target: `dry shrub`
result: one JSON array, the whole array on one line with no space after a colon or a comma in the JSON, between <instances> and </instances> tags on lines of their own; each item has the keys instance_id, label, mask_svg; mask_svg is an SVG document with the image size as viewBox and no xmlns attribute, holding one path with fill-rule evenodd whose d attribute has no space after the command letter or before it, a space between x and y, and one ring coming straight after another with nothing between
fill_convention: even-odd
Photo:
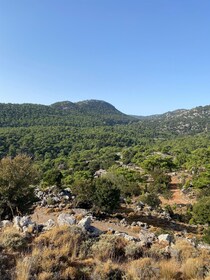
<instances>
[{"instance_id":1,"label":"dry shrub","mask_svg":"<svg viewBox=\"0 0 210 280\"><path fill-rule=\"evenodd\" d=\"M160 279L163 280L167 280L176 279L176 277L179 273L179 267L180 269L179 263L172 259L170 260L164 260L159 262L160 270Z\"/></svg>"},{"instance_id":2,"label":"dry shrub","mask_svg":"<svg viewBox=\"0 0 210 280\"><path fill-rule=\"evenodd\" d=\"M27 274L31 276L38 275L42 279L71 279L71 276L65 276L71 272L76 270L72 268L72 263L79 256L80 248L81 243L85 240L85 235L80 228L74 227L63 227L61 228L54 228L51 230L42 234L34 240L34 247L31 254L31 263L27 265L22 264L22 269L22 270L26 272L21 274ZM21 264L19 264L16 269L17 275L21 275L20 268L21 268ZM61 278L62 272L65 277ZM20 278L20 280L25 280L24 278ZM74 278L75 271L73 275ZM76 268L78 271L80 270Z\"/></svg>"},{"instance_id":3,"label":"dry shrub","mask_svg":"<svg viewBox=\"0 0 210 280\"><path fill-rule=\"evenodd\" d=\"M13 227L8 227L4 228L0 235L0 247L2 247L7 250L12 251L18 251L23 250L27 248L27 243L25 238L18 230Z\"/></svg>"},{"instance_id":4,"label":"dry shrub","mask_svg":"<svg viewBox=\"0 0 210 280\"><path fill-rule=\"evenodd\" d=\"M194 257L196 257L198 255L198 251L186 240L178 240L174 246L173 247L172 246L173 250L177 250L177 260L179 261L183 261L193 256Z\"/></svg>"},{"instance_id":5,"label":"dry shrub","mask_svg":"<svg viewBox=\"0 0 210 280\"><path fill-rule=\"evenodd\" d=\"M0 279L12 279L12 275L13 273L12 269L14 268L15 264L15 255L11 253L12 254L8 254L1 252L0 255Z\"/></svg>"},{"instance_id":6,"label":"dry shrub","mask_svg":"<svg viewBox=\"0 0 210 280\"><path fill-rule=\"evenodd\" d=\"M106 262L102 262L104 263L98 262L92 275L92 279L109 280L121 280L126 278L123 278L124 274L124 273L122 269L121 269L119 265L115 264L109 260Z\"/></svg>"},{"instance_id":7,"label":"dry shrub","mask_svg":"<svg viewBox=\"0 0 210 280\"><path fill-rule=\"evenodd\" d=\"M129 263L126 276L128 280L154 280L159 279L159 277L160 271L157 263L153 262L154 261L150 258L142 258L144 259L135 260Z\"/></svg>"},{"instance_id":8,"label":"dry shrub","mask_svg":"<svg viewBox=\"0 0 210 280\"><path fill-rule=\"evenodd\" d=\"M99 241L92 246L92 250L94 257L102 261L106 261L109 259L113 261L117 261L119 262L124 260L125 258L125 246L127 245L127 241L123 238L118 236L112 235L101 235Z\"/></svg>"},{"instance_id":9,"label":"dry shrub","mask_svg":"<svg viewBox=\"0 0 210 280\"><path fill-rule=\"evenodd\" d=\"M138 226L131 226L131 230L135 233L139 233L140 231L140 227Z\"/></svg>"},{"instance_id":10,"label":"dry shrub","mask_svg":"<svg viewBox=\"0 0 210 280\"><path fill-rule=\"evenodd\" d=\"M78 279L78 271L75 267L71 267L71 266L67 268L62 272L61 277L61 279L70 279L74 280Z\"/></svg>"},{"instance_id":11,"label":"dry shrub","mask_svg":"<svg viewBox=\"0 0 210 280\"><path fill-rule=\"evenodd\" d=\"M84 215L82 214L76 214L75 217L77 221L79 221L83 219L84 217Z\"/></svg>"},{"instance_id":12,"label":"dry shrub","mask_svg":"<svg viewBox=\"0 0 210 280\"><path fill-rule=\"evenodd\" d=\"M81 228L74 226L69 227L65 226L62 227L54 228L51 230L42 234L37 238L36 238L34 242L38 247L38 248L47 247L52 251L53 248L56 252L56 248L60 253L59 255L65 255L72 258L76 258L79 254L81 244L86 238L86 237Z\"/></svg>"},{"instance_id":13,"label":"dry shrub","mask_svg":"<svg viewBox=\"0 0 210 280\"><path fill-rule=\"evenodd\" d=\"M157 261L161 260L166 259L169 257L169 254L167 253L165 244L161 243L156 243L152 244L151 248L148 249L146 253L145 251L145 256L146 256L153 259L153 260Z\"/></svg>"},{"instance_id":14,"label":"dry shrub","mask_svg":"<svg viewBox=\"0 0 210 280\"><path fill-rule=\"evenodd\" d=\"M194 278L203 279L203 278L205 271L202 269L204 269L203 260L199 258L188 258L182 265L182 272L185 280L186 279L192 279Z\"/></svg>"},{"instance_id":15,"label":"dry shrub","mask_svg":"<svg viewBox=\"0 0 210 280\"><path fill-rule=\"evenodd\" d=\"M37 280L52 280L53 278L53 273L47 272L41 272L38 276Z\"/></svg>"},{"instance_id":16,"label":"dry shrub","mask_svg":"<svg viewBox=\"0 0 210 280\"><path fill-rule=\"evenodd\" d=\"M129 260L133 260L137 259L141 257L143 257L143 250L142 246L137 243L131 242L130 243L129 242L125 248L125 255Z\"/></svg>"},{"instance_id":17,"label":"dry shrub","mask_svg":"<svg viewBox=\"0 0 210 280\"><path fill-rule=\"evenodd\" d=\"M23 259L18 259L16 265L16 280L28 280L30 275L30 271L32 263L32 261L30 257L26 257L22 260Z\"/></svg>"}]
</instances>

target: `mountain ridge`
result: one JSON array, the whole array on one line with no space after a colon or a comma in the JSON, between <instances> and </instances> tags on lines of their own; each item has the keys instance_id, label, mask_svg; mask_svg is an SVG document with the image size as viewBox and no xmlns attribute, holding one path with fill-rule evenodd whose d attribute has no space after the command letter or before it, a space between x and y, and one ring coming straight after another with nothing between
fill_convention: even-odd
<instances>
[{"instance_id":1,"label":"mountain ridge","mask_svg":"<svg viewBox=\"0 0 210 280\"><path fill-rule=\"evenodd\" d=\"M35 104L27 103L20 104L4 103L0 103L0 127L13 127L42 125L47 126L51 125L72 126L92 126L105 125L126 124L132 121L136 121L136 119L129 116L117 110L114 106L107 102L98 100L88 100L74 103L69 101L62 101L54 103L50 105Z\"/></svg>"}]
</instances>

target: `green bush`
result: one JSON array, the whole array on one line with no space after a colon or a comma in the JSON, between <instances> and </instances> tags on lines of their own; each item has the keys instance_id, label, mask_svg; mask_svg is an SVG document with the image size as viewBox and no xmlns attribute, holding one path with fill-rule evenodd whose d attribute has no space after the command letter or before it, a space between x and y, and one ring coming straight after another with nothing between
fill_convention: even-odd
<instances>
[{"instance_id":1,"label":"green bush","mask_svg":"<svg viewBox=\"0 0 210 280\"><path fill-rule=\"evenodd\" d=\"M120 202L120 190L115 186L113 184L109 179L104 178L100 178L95 180L95 191L93 201L94 206L95 206L102 211L109 212L111 212L119 206Z\"/></svg>"},{"instance_id":2,"label":"green bush","mask_svg":"<svg viewBox=\"0 0 210 280\"><path fill-rule=\"evenodd\" d=\"M159 199L157 194L153 193L146 193L142 195L139 198L140 201L150 206L155 208L159 206L161 203L160 199Z\"/></svg>"},{"instance_id":3,"label":"green bush","mask_svg":"<svg viewBox=\"0 0 210 280\"><path fill-rule=\"evenodd\" d=\"M208 243L209 245L210 243L210 227L209 227L204 231L204 235L203 238L204 242Z\"/></svg>"},{"instance_id":4,"label":"green bush","mask_svg":"<svg viewBox=\"0 0 210 280\"><path fill-rule=\"evenodd\" d=\"M206 224L206 223L210 224L210 196L202 198L193 206L192 216L193 214L191 222L193 222L199 224Z\"/></svg>"}]
</instances>

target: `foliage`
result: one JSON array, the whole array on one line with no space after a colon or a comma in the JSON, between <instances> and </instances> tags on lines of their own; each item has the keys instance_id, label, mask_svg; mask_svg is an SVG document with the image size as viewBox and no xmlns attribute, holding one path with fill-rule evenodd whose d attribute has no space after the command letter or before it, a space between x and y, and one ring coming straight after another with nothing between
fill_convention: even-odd
<instances>
[{"instance_id":1,"label":"foliage","mask_svg":"<svg viewBox=\"0 0 210 280\"><path fill-rule=\"evenodd\" d=\"M203 238L204 242L207 242L205 243L210 244L210 226L206 229L205 229Z\"/></svg>"},{"instance_id":2,"label":"foliage","mask_svg":"<svg viewBox=\"0 0 210 280\"><path fill-rule=\"evenodd\" d=\"M208 164L205 169L200 172L197 174L196 175L193 180L193 186L197 187L195 188L203 189L210 188L210 165Z\"/></svg>"},{"instance_id":3,"label":"foliage","mask_svg":"<svg viewBox=\"0 0 210 280\"><path fill-rule=\"evenodd\" d=\"M206 197L204 197L199 200L193 207L193 210L192 215L193 213L192 222L194 222L200 224L206 224L206 223L210 224L210 196Z\"/></svg>"},{"instance_id":4,"label":"foliage","mask_svg":"<svg viewBox=\"0 0 210 280\"><path fill-rule=\"evenodd\" d=\"M144 193L146 194L142 194L139 198L140 201L150 206L155 208L159 206L161 203L160 199L159 199L157 194L153 193Z\"/></svg>"},{"instance_id":5,"label":"foliage","mask_svg":"<svg viewBox=\"0 0 210 280\"><path fill-rule=\"evenodd\" d=\"M131 170L127 168L117 167L113 166L106 175L106 179L107 178L116 186L120 189L121 193L122 196L126 198L126 197L137 196L141 194L140 184L143 182L142 176L138 172Z\"/></svg>"},{"instance_id":6,"label":"foliage","mask_svg":"<svg viewBox=\"0 0 210 280\"><path fill-rule=\"evenodd\" d=\"M111 212L119 206L120 200L120 190L115 186L112 183L109 179L105 178L99 178L95 180L95 191L93 201L94 206L95 206L102 211Z\"/></svg>"},{"instance_id":7,"label":"foliage","mask_svg":"<svg viewBox=\"0 0 210 280\"><path fill-rule=\"evenodd\" d=\"M63 176L60 170L56 169L50 169L52 170L48 170L44 175L43 179L44 183L48 185L48 186L52 186L54 185L58 187L61 187L61 180Z\"/></svg>"},{"instance_id":8,"label":"foliage","mask_svg":"<svg viewBox=\"0 0 210 280\"><path fill-rule=\"evenodd\" d=\"M38 174L32 163L31 158L25 155L19 155L12 159L12 158L8 157L4 158L0 161L0 208L4 210L3 214L10 212L12 215L17 209L21 210L25 210L30 204L33 200L33 188L31 185L37 181Z\"/></svg>"},{"instance_id":9,"label":"foliage","mask_svg":"<svg viewBox=\"0 0 210 280\"><path fill-rule=\"evenodd\" d=\"M94 201L93 200L95 188L93 182L89 180L85 180L81 181L75 181L71 188L72 192L75 196L75 203L77 207L86 208L91 208L93 204Z\"/></svg>"},{"instance_id":10,"label":"foliage","mask_svg":"<svg viewBox=\"0 0 210 280\"><path fill-rule=\"evenodd\" d=\"M170 171L174 168L173 158L170 156L162 154L155 154L147 157L142 163L142 167L148 171L152 171L153 172L157 170Z\"/></svg>"},{"instance_id":11,"label":"foliage","mask_svg":"<svg viewBox=\"0 0 210 280\"><path fill-rule=\"evenodd\" d=\"M159 170L156 171L151 173L153 180L154 181L150 184L149 189L150 192L154 192L158 194L162 194L163 196L167 198L171 197L171 193L169 188L170 188L171 177L168 175Z\"/></svg>"}]
</instances>

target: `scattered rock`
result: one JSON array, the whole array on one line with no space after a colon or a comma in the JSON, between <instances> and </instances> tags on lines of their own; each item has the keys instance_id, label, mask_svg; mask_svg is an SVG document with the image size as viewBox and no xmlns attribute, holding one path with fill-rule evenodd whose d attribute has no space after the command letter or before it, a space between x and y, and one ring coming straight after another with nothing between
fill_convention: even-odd
<instances>
[{"instance_id":1,"label":"scattered rock","mask_svg":"<svg viewBox=\"0 0 210 280\"><path fill-rule=\"evenodd\" d=\"M91 237L97 237L104 233L104 232L97 228L93 226L91 226L88 228L88 232Z\"/></svg>"},{"instance_id":2,"label":"scattered rock","mask_svg":"<svg viewBox=\"0 0 210 280\"><path fill-rule=\"evenodd\" d=\"M0 223L0 227L4 228L7 227L13 226L13 223L11 221L7 220L2 220Z\"/></svg>"},{"instance_id":3,"label":"scattered rock","mask_svg":"<svg viewBox=\"0 0 210 280\"><path fill-rule=\"evenodd\" d=\"M28 216L19 217L21 216L15 216L13 220L13 224L15 228L16 227L19 231L24 232L32 233L36 230L37 226L35 222L32 222L31 218Z\"/></svg>"},{"instance_id":4,"label":"scattered rock","mask_svg":"<svg viewBox=\"0 0 210 280\"><path fill-rule=\"evenodd\" d=\"M82 228L83 228L88 231L89 230L90 230L92 220L92 216L88 216L84 218L79 221L78 226Z\"/></svg>"},{"instance_id":5,"label":"scattered rock","mask_svg":"<svg viewBox=\"0 0 210 280\"><path fill-rule=\"evenodd\" d=\"M147 230L141 230L139 234L139 238L142 244L142 245L147 246L151 246L151 244L157 240L157 239L154 233L152 233Z\"/></svg>"},{"instance_id":6,"label":"scattered rock","mask_svg":"<svg viewBox=\"0 0 210 280\"><path fill-rule=\"evenodd\" d=\"M59 215L57 219L57 222L59 226L67 225L71 226L69 225L73 225L76 224L76 220L74 216L69 214L63 213Z\"/></svg>"},{"instance_id":7,"label":"scattered rock","mask_svg":"<svg viewBox=\"0 0 210 280\"><path fill-rule=\"evenodd\" d=\"M120 236L129 241L135 241L136 242L140 241L140 239L129 235L127 233L121 232L116 232L114 233L116 236Z\"/></svg>"},{"instance_id":8,"label":"scattered rock","mask_svg":"<svg viewBox=\"0 0 210 280\"><path fill-rule=\"evenodd\" d=\"M165 242L169 244L170 245L173 241L174 243L174 237L172 235L168 234L162 234L158 236L158 237L159 242Z\"/></svg>"},{"instance_id":9,"label":"scattered rock","mask_svg":"<svg viewBox=\"0 0 210 280\"><path fill-rule=\"evenodd\" d=\"M43 226L43 230L47 231L53 228L56 224L54 220L53 219L49 219Z\"/></svg>"}]
</instances>

